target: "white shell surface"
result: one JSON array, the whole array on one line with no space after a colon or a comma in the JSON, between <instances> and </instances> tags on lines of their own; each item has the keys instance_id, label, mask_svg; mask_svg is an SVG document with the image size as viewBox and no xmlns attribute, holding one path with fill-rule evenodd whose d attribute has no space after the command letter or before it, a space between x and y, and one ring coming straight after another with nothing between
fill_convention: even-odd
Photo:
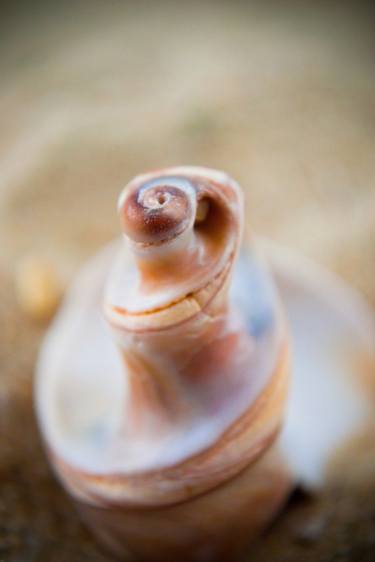
<instances>
[{"instance_id":1,"label":"white shell surface","mask_svg":"<svg viewBox=\"0 0 375 562\"><path fill-rule=\"evenodd\" d=\"M298 481L311 488L324 484L325 467L332 453L341 443L361 429L370 415L372 405L361 377L359 360L362 354L374 354L374 322L370 311L359 296L335 277L321 270L303 258L294 256L278 246L260 241L259 246L269 262L286 311L291 333L293 373L285 423L280 439L281 446ZM138 449L126 450L110 437L122 432L119 422L127 390L120 357L98 306L109 267L118 248L116 242L103 251L84 267L49 332L41 352L37 371L36 398L39 421L47 443L66 461L81 468L99 473L116 470L134 470L155 466L162 446L164 463L176 462L211 444L233 420L233 411L217 420L198 420L195 428L189 428L189 439L185 439L179 448L179 434L160 442L154 451L150 444L138 443ZM257 338L272 319L273 285L254 275L252 261L242 255L234 273L232 295L235 302L246 313L249 329ZM124 467L124 458L130 460Z\"/></svg>"},{"instance_id":2,"label":"white shell surface","mask_svg":"<svg viewBox=\"0 0 375 562\"><path fill-rule=\"evenodd\" d=\"M258 374L240 387L234 380L234 389L224 388L225 402L221 409L198 406L194 418L175 425L166 435L160 434L156 437L131 439L123 425L123 413L127 400L127 386L122 360L103 315L101 305L109 267L119 250L119 243L114 243L88 262L77 277L48 333L39 357L36 386L36 403L41 429L49 447L66 462L79 469L97 474L114 473L129 473L160 468L178 463L214 444L223 432L252 404L274 371L277 360L274 338L279 339L279 316L275 304L276 294L272 283L260 265L252 270L251 277L254 281L254 293L248 291L248 286L235 281L233 287L240 308L241 302L248 302L248 295L254 294L252 313L243 318L234 314L232 329L245 322L255 343L253 361ZM199 390L203 406L213 401L215 388L201 386ZM237 280L243 276L234 274Z\"/></svg>"},{"instance_id":3,"label":"white shell surface","mask_svg":"<svg viewBox=\"0 0 375 562\"><path fill-rule=\"evenodd\" d=\"M313 489L324 485L326 467L333 453L345 442L363 430L374 414L374 400L366 384L362 366L370 360L375 366L375 319L367 303L352 289L333 274L319 267L307 259L270 242L262 241L261 245L267 258L286 311L292 338L292 378L285 422L280 439L281 446L289 463L299 482L307 488Z\"/></svg>"}]
</instances>

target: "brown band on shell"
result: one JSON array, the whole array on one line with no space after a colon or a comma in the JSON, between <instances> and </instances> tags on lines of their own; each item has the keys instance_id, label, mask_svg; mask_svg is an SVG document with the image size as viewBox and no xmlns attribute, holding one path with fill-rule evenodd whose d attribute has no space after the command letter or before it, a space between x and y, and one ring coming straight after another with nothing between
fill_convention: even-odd
<instances>
[{"instance_id":1,"label":"brown band on shell","mask_svg":"<svg viewBox=\"0 0 375 562\"><path fill-rule=\"evenodd\" d=\"M153 470L135 475L112 473L104 478L100 475L93 475L83 470L77 470L65 463L62 459L55 455L55 460L60 476L71 488L73 495L78 491L90 502L108 508L121 505L150 509L163 505L169 507L187 499L203 495L222 483L231 479L247 467L257 461L262 453L274 442L281 428L280 420L289 382L289 345L285 340L281 347L278 361L269 382L254 402L221 436L214 445L181 462L161 471ZM124 492L128 491L132 493L131 497L105 497L105 491L120 489ZM218 470L216 454L221 450L221 471ZM160 487L161 475L170 486ZM142 491L142 501L137 493L137 488ZM237 442L234 451L232 445Z\"/></svg>"},{"instance_id":2,"label":"brown band on shell","mask_svg":"<svg viewBox=\"0 0 375 562\"><path fill-rule=\"evenodd\" d=\"M171 184L167 183L162 177L160 184L142 185L129 193L122 203L120 210L121 221L124 233L136 243L146 244L155 244L170 240L182 233L191 222L193 211L189 196L180 188Z\"/></svg>"}]
</instances>

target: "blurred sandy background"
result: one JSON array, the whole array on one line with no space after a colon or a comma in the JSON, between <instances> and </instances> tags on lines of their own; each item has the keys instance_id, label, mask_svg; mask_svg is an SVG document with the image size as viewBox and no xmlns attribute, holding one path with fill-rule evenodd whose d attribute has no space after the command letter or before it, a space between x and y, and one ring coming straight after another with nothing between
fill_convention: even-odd
<instances>
[{"instance_id":1,"label":"blurred sandy background","mask_svg":"<svg viewBox=\"0 0 375 562\"><path fill-rule=\"evenodd\" d=\"M177 164L196 164L225 169L246 188L248 223L253 230L287 244L333 268L375 303L375 22L371 3L345 2L129 2L92 0L71 2L20 2L1 6L0 41L0 561L108 561L81 526L70 504L53 480L42 455L32 413L31 378L37 350L45 327L34 323L17 306L14 281L15 270L24 257L33 254L47 258L64 285L84 259L119 232L115 203L120 189L134 174L155 167ZM332 490L319 500L297 498L269 535L253 548L251 560L282 561L375 560L375 479L355 491Z\"/></svg>"}]
</instances>

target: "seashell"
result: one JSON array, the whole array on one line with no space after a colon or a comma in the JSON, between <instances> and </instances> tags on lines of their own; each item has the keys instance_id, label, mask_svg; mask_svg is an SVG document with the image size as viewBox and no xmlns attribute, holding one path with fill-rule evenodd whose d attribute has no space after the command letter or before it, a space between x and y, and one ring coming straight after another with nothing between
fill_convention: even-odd
<instances>
[{"instance_id":1,"label":"seashell","mask_svg":"<svg viewBox=\"0 0 375 562\"><path fill-rule=\"evenodd\" d=\"M48 333L39 357L36 381L36 406L40 427L53 468L99 540L121 559L160 561L234 560L249 542L273 519L298 481L313 490L324 485L326 469L334 452L367 424L373 406L359 371L359 356L374 357L374 320L363 301L337 279L270 243L256 239L241 250L243 203L240 186L224 173L199 167L176 167L137 176L121 193L118 206L124 238L111 244L91 260L78 275ZM290 355L294 366L290 379Z\"/></svg>"}]
</instances>

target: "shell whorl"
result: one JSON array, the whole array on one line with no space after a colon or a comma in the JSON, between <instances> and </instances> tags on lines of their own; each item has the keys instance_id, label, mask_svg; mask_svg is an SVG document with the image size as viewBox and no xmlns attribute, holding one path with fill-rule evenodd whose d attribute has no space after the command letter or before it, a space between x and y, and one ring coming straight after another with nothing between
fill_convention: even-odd
<instances>
[{"instance_id":1,"label":"shell whorl","mask_svg":"<svg viewBox=\"0 0 375 562\"><path fill-rule=\"evenodd\" d=\"M150 244L156 244L171 240L186 230L192 224L196 207L194 190L188 180L170 177L160 177L126 190L119 203L119 211L124 234L135 243Z\"/></svg>"},{"instance_id":2,"label":"shell whorl","mask_svg":"<svg viewBox=\"0 0 375 562\"><path fill-rule=\"evenodd\" d=\"M225 174L204 168L192 167L180 167L161 170L135 177L124 189L119 197L118 208L124 237L127 244L117 266L110 275L105 301L106 316L110 323L129 329L161 328L187 318L199 311L224 282L233 265L241 238L243 208L240 187ZM125 261L132 259L132 265ZM129 271L134 271L130 278Z\"/></svg>"},{"instance_id":3,"label":"shell whorl","mask_svg":"<svg viewBox=\"0 0 375 562\"><path fill-rule=\"evenodd\" d=\"M205 168L195 167L176 167L143 174L135 177L123 190L119 197L118 206L122 227L125 236L133 242L146 245L158 244L173 240L187 230L191 229L195 226L200 226L209 218L214 218L215 213L217 221L211 221L210 229L223 230L230 225L232 234L239 238L242 232L243 212L242 193L237 183L222 172Z\"/></svg>"}]
</instances>

